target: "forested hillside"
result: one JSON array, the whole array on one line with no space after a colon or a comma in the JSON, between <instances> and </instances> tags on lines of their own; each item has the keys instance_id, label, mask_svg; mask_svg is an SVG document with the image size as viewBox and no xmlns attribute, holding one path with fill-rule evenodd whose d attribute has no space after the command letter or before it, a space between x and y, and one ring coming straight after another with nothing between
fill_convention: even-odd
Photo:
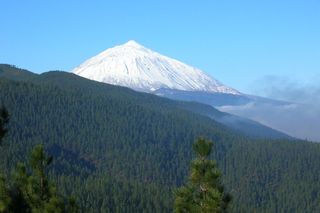
<instances>
[{"instance_id":1,"label":"forested hillside","mask_svg":"<svg viewBox=\"0 0 320 213\"><path fill-rule=\"evenodd\" d=\"M49 174L63 194L75 195L83 212L171 212L173 207L173 190L184 183L192 156L191 145L197 137L202 136L215 142L214 157L223 173L223 178L228 191L233 195L231 210L235 212L316 212L320 210L320 172L320 148L319 144L302 141L276 140L256 140L248 138L208 118L181 108L177 102L142 93L138 93L128 89L90 81L66 72L53 72L37 75L8 66L2 65L0 71L0 104L5 104L10 113L9 134L0 150L1 169L8 175L18 161L24 161L26 156L35 144L43 144L54 157Z\"/></svg>"}]
</instances>

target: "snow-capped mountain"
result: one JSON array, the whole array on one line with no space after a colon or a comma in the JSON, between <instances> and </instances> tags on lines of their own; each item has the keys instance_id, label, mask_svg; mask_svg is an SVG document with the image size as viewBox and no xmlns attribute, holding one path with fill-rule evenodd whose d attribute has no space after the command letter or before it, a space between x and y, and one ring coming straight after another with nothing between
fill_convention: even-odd
<instances>
[{"instance_id":1,"label":"snow-capped mountain","mask_svg":"<svg viewBox=\"0 0 320 213\"><path fill-rule=\"evenodd\" d=\"M140 91L149 92L153 92L159 89L170 89L186 91L199 91L213 93L222 93L227 94L240 95L241 93L234 89L226 86L221 83L199 69L193 67L185 64L179 61L165 56L146 48L134 41L130 41L122 45L110 48L95 56L89 59L79 66L75 68L72 72L80 76L93 80L110 84L124 86Z\"/></svg>"},{"instance_id":2,"label":"snow-capped mountain","mask_svg":"<svg viewBox=\"0 0 320 213\"><path fill-rule=\"evenodd\" d=\"M234 89L223 84L213 78L201 70L185 64L177 60L165 56L146 48L134 41L130 41L126 43L106 50L96 56L89 59L79 66L75 68L72 72L80 76L93 80L110 84L128 87L140 91L147 92L170 99L203 103L215 107L221 111L236 115L253 120L265 125L297 137L302 136L296 133L300 128L292 129L286 124L295 122L289 119L296 116L288 116L295 105L287 102L243 94Z\"/></svg>"}]
</instances>

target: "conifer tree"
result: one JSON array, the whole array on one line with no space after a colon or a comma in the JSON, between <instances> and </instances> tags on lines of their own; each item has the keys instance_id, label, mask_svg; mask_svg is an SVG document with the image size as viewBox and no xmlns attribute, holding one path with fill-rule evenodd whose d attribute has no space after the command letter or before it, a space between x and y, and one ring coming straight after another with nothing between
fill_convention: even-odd
<instances>
[{"instance_id":1,"label":"conifer tree","mask_svg":"<svg viewBox=\"0 0 320 213\"><path fill-rule=\"evenodd\" d=\"M4 178L0 178L0 212L39 213L62 213L66 212L74 213L79 212L79 209L74 198L70 198L66 203L61 196L58 195L56 188L48 179L46 175L46 170L52 161L52 157L47 156L42 145L38 145L32 150L28 165L28 167L20 163L17 167L12 179L13 179L12 183L9 188L5 182Z\"/></svg>"},{"instance_id":2,"label":"conifer tree","mask_svg":"<svg viewBox=\"0 0 320 213\"><path fill-rule=\"evenodd\" d=\"M199 138L193 146L193 149L197 157L191 162L190 176L187 184L178 189L175 194L174 211L178 213L188 212L193 213L215 213L226 212L228 205L231 200L231 196L225 192L220 180L221 174L217 167L216 162L209 159L210 154L212 150L213 143L204 139Z\"/></svg>"},{"instance_id":3,"label":"conifer tree","mask_svg":"<svg viewBox=\"0 0 320 213\"><path fill-rule=\"evenodd\" d=\"M28 174L25 166L21 164L18 165L17 171L15 175L15 182L19 190L23 195L33 212L62 212L64 206L63 202L57 195L55 187L49 182L45 174L45 171L52 160L52 157L47 156L42 145L38 145L31 151L31 156L29 161L29 165L31 168L31 174Z\"/></svg>"}]
</instances>

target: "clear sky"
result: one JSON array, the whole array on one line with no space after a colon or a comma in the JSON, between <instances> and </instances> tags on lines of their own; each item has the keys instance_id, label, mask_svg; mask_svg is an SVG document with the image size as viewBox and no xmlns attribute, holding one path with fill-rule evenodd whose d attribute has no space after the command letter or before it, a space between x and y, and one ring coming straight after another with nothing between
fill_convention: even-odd
<instances>
[{"instance_id":1,"label":"clear sky","mask_svg":"<svg viewBox=\"0 0 320 213\"><path fill-rule=\"evenodd\" d=\"M199 68L226 84L244 92L253 92L252 86L267 76L277 76L307 82L319 77L320 71L320 0L268 0L264 1L228 0L187 0L155 1L151 0L139 1L103 0L99 1L91 0L0 0L0 63L7 63L39 73L50 70L62 70L69 71L86 59L108 48L132 39L151 49Z\"/></svg>"}]
</instances>

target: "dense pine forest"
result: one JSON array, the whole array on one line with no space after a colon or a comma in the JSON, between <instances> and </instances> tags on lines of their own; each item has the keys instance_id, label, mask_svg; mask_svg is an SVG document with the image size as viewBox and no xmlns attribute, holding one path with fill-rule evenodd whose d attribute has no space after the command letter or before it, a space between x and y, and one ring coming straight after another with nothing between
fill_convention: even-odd
<instances>
[{"instance_id":1,"label":"dense pine forest","mask_svg":"<svg viewBox=\"0 0 320 213\"><path fill-rule=\"evenodd\" d=\"M34 145L41 144L54 159L48 168L48 176L57 186L62 196L75 196L81 212L173 212L174 191L186 182L191 160L194 156L192 152L192 145L199 136L214 141L214 151L210 157L216 159L219 168L222 172L223 183L233 199L230 208L230 212L320 212L320 144L287 138L283 139L267 139L250 137L229 128L193 110L182 102L178 102L148 94L135 92L129 89L90 81L66 72L50 72L39 75L7 65L0 65L0 105L5 105L10 113L9 131L0 148L0 169L8 178L18 162L25 162Z\"/></svg>"}]
</instances>

